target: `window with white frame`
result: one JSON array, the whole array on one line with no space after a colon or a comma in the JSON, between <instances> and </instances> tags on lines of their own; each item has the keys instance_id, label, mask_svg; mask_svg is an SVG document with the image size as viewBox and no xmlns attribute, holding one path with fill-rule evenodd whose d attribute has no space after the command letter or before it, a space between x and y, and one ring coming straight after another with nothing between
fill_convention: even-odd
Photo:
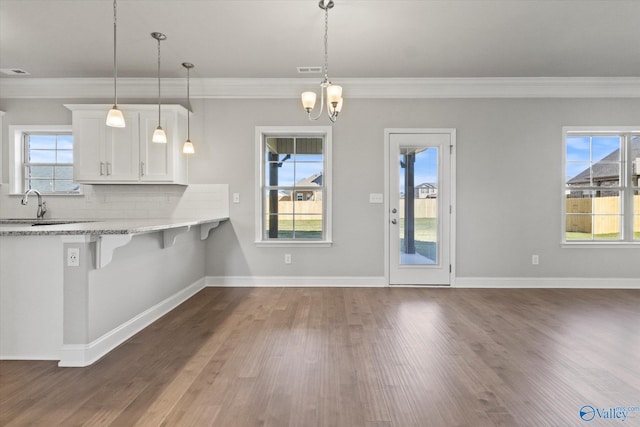
<instances>
[{"instance_id":1,"label":"window with white frame","mask_svg":"<svg viewBox=\"0 0 640 427\"><path fill-rule=\"evenodd\" d=\"M256 221L256 242L264 244L293 244L326 245L331 243L331 189L330 185L331 127L293 127L289 128L261 127L256 129L257 157L257 204L259 210Z\"/></svg>"},{"instance_id":2,"label":"window with white frame","mask_svg":"<svg viewBox=\"0 0 640 427\"><path fill-rule=\"evenodd\" d=\"M22 193L30 189L35 189L44 194L80 194L80 185L73 181L73 138L70 126L10 126L10 132L14 138L14 142L10 147L10 182L13 193Z\"/></svg>"},{"instance_id":3,"label":"window with white frame","mask_svg":"<svg viewBox=\"0 0 640 427\"><path fill-rule=\"evenodd\" d=\"M582 128L568 127L563 129L564 149L564 176L563 241L581 243L587 242L604 243L610 242L627 243L640 243L640 128L600 128L590 127Z\"/></svg>"}]
</instances>

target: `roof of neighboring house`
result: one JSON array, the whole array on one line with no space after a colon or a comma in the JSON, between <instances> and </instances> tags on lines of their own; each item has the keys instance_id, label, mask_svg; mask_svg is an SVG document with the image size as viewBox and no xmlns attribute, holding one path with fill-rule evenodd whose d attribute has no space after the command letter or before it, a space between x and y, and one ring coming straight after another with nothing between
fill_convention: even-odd
<instances>
[{"instance_id":1,"label":"roof of neighboring house","mask_svg":"<svg viewBox=\"0 0 640 427\"><path fill-rule=\"evenodd\" d=\"M620 150L617 149L593 165L592 168L587 168L583 171L566 182L570 185L583 184L589 184L591 171L593 171L593 182L617 179L620 172L617 162L620 157ZM632 143L631 152L633 160L634 159L640 158L640 143Z\"/></svg>"},{"instance_id":2,"label":"roof of neighboring house","mask_svg":"<svg viewBox=\"0 0 640 427\"><path fill-rule=\"evenodd\" d=\"M322 186L322 180L323 176L322 173L319 173L303 179L297 182L296 181L296 186L304 187L313 186Z\"/></svg>"},{"instance_id":3,"label":"roof of neighboring house","mask_svg":"<svg viewBox=\"0 0 640 427\"><path fill-rule=\"evenodd\" d=\"M437 184L435 183L423 183L418 185L414 188L426 188L437 189Z\"/></svg>"}]
</instances>

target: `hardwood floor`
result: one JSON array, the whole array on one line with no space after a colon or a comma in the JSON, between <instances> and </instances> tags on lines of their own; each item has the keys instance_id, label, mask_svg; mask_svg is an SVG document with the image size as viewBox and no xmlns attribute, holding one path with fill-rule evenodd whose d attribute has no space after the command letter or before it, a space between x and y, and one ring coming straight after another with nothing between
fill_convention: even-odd
<instances>
[{"instance_id":1,"label":"hardwood floor","mask_svg":"<svg viewBox=\"0 0 640 427\"><path fill-rule=\"evenodd\" d=\"M55 362L0 361L0 426L78 426L285 426L544 426L619 425L620 420L596 418L589 422L581 420L579 410L586 404L599 410L623 406L640 408L640 290L531 290L377 288L207 288L88 368L58 368ZM640 412L629 412L624 425L640 425Z\"/></svg>"}]
</instances>

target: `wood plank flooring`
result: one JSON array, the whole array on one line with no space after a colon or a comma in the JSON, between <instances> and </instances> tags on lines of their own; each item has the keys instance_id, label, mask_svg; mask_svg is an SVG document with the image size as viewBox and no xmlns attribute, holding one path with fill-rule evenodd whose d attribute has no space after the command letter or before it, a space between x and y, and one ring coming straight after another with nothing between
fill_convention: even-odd
<instances>
[{"instance_id":1,"label":"wood plank flooring","mask_svg":"<svg viewBox=\"0 0 640 427\"><path fill-rule=\"evenodd\" d=\"M0 426L304 426L386 427L425 426L523 426L640 425L640 412L629 412L627 420L597 419L587 422L580 419L580 408L640 407L640 290L532 290L373 288L207 288L88 368L58 368L55 362L0 361Z\"/></svg>"}]
</instances>

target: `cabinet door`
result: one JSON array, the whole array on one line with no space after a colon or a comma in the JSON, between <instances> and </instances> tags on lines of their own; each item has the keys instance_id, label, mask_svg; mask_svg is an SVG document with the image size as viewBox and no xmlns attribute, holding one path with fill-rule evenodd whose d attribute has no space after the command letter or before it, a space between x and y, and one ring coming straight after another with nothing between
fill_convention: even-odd
<instances>
[{"instance_id":1,"label":"cabinet door","mask_svg":"<svg viewBox=\"0 0 640 427\"><path fill-rule=\"evenodd\" d=\"M140 176L139 163L139 122L137 113L125 113L126 128L114 128L108 127L102 124L107 135L106 140L106 154L105 158L106 166L107 181L114 182L137 182Z\"/></svg>"},{"instance_id":2,"label":"cabinet door","mask_svg":"<svg viewBox=\"0 0 640 427\"><path fill-rule=\"evenodd\" d=\"M152 143L152 134L158 125L158 117L157 112L147 111L140 113L140 169L141 171L140 180L147 182L173 182L173 157L175 142L175 121L173 112L163 112L162 116L161 125L167 134L168 143Z\"/></svg>"},{"instance_id":3,"label":"cabinet door","mask_svg":"<svg viewBox=\"0 0 640 427\"><path fill-rule=\"evenodd\" d=\"M99 111L80 111L73 113L74 158L74 180L77 182L89 182L104 181L106 178L106 165L105 156L106 134L104 130L106 113Z\"/></svg>"}]
</instances>

